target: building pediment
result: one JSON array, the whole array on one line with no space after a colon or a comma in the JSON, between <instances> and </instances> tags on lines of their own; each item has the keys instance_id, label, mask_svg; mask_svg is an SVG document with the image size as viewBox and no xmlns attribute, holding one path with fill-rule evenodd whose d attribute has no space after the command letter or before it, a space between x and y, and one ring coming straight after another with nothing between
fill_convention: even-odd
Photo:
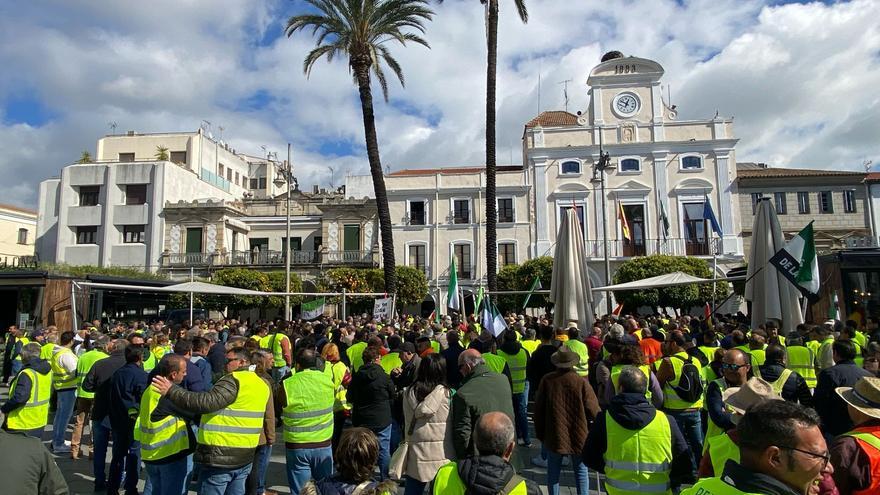
<instances>
[{"instance_id":1,"label":"building pediment","mask_svg":"<svg viewBox=\"0 0 880 495\"><path fill-rule=\"evenodd\" d=\"M660 64L652 60L631 56L629 57L615 58L601 63L593 68L587 80L588 86L601 86L611 84L624 84L657 81L666 73Z\"/></svg>"},{"instance_id":2,"label":"building pediment","mask_svg":"<svg viewBox=\"0 0 880 495\"><path fill-rule=\"evenodd\" d=\"M711 182L702 178L688 178L678 182L673 189L674 194L682 194L707 193L713 190L713 186Z\"/></svg>"}]
</instances>

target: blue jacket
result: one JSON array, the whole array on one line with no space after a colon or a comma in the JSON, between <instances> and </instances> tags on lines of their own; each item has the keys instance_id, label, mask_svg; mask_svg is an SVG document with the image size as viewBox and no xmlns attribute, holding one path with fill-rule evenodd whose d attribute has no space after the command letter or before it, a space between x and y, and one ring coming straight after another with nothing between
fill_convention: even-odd
<instances>
[{"instance_id":1,"label":"blue jacket","mask_svg":"<svg viewBox=\"0 0 880 495\"><path fill-rule=\"evenodd\" d=\"M117 370L113 375L110 381L109 419L114 428L130 428L129 422L132 414L136 415L140 405L141 396L149 384L147 374L139 364L128 363Z\"/></svg>"},{"instance_id":2,"label":"blue jacket","mask_svg":"<svg viewBox=\"0 0 880 495\"><path fill-rule=\"evenodd\" d=\"M200 373L204 392L211 389L212 383L212 368L210 362L202 356L194 356L190 360L191 364L194 364ZM188 375L189 373L189 365L188 367ZM195 390L189 389L195 391Z\"/></svg>"}]
</instances>

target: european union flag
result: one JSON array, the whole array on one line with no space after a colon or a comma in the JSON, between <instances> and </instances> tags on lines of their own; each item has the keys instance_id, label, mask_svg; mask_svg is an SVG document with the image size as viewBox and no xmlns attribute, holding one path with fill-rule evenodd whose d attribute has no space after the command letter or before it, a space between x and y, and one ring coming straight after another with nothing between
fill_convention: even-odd
<instances>
[{"instance_id":1,"label":"european union flag","mask_svg":"<svg viewBox=\"0 0 880 495\"><path fill-rule=\"evenodd\" d=\"M712 230L720 236L724 236L720 225L715 215L708 197L706 194L704 202L703 218L709 221L711 226Z\"/></svg>"}]
</instances>

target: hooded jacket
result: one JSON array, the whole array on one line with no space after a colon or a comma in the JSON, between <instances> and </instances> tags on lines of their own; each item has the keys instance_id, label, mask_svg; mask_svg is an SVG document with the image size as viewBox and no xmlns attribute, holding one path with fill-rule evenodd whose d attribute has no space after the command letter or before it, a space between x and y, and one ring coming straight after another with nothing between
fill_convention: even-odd
<instances>
[{"instance_id":1,"label":"hooded jacket","mask_svg":"<svg viewBox=\"0 0 880 495\"><path fill-rule=\"evenodd\" d=\"M605 468L604 456L608 444L606 419L608 414L619 424L623 427L630 430L637 430L643 428L651 422L657 414L664 414L649 403L643 394L635 393L622 393L613 397L607 410L603 411L592 426L582 455L584 463L590 468L599 472L604 472ZM693 475L689 448L684 439L676 423L671 417L667 417L669 422L672 446L672 461L670 467L670 482L673 488L678 487L685 483L691 483L695 481Z\"/></svg>"},{"instance_id":2,"label":"hooded jacket","mask_svg":"<svg viewBox=\"0 0 880 495\"><path fill-rule=\"evenodd\" d=\"M14 393L2 407L0 410L5 414L25 405L30 397L32 387L33 383L28 375L20 372ZM47 360L40 359L36 359L23 366L23 369L31 369L40 374L45 374L51 372L51 367Z\"/></svg>"},{"instance_id":3,"label":"hooded jacket","mask_svg":"<svg viewBox=\"0 0 880 495\"><path fill-rule=\"evenodd\" d=\"M473 456L458 462L457 467L458 474L466 487L465 495L498 495L514 475L515 471L511 465L500 457L495 455ZM527 495L540 495L540 489L535 483L526 479Z\"/></svg>"},{"instance_id":4,"label":"hooded jacket","mask_svg":"<svg viewBox=\"0 0 880 495\"><path fill-rule=\"evenodd\" d=\"M473 445L472 433L481 415L490 412L496 411L505 413L514 422L514 417L511 387L508 379L503 375L493 372L484 364L478 364L472 371L470 375L464 378L462 385L452 397L452 415L453 441L457 459L461 459L477 452Z\"/></svg>"}]
</instances>

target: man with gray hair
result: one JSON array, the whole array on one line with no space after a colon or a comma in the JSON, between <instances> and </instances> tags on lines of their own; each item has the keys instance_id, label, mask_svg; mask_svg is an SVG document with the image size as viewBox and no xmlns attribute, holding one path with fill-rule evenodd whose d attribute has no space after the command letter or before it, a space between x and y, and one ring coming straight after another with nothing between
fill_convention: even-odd
<instances>
[{"instance_id":1,"label":"man with gray hair","mask_svg":"<svg viewBox=\"0 0 880 495\"><path fill-rule=\"evenodd\" d=\"M13 380L9 392L9 399L0 409L3 414L7 415L6 431L17 431L41 439L44 429L48 422L49 403L52 387L52 376L50 364L45 360L40 358L41 348L40 343L32 342L23 345L20 352L22 368Z\"/></svg>"},{"instance_id":2,"label":"man with gray hair","mask_svg":"<svg viewBox=\"0 0 880 495\"><path fill-rule=\"evenodd\" d=\"M618 378L617 393L611 400L608 408L600 414L591 428L583 453L583 460L587 467L605 474L607 487L628 493L639 492L667 492L671 489L675 492L684 483L692 483L694 479L689 448L675 421L665 413L656 409L646 398L648 379L644 372L636 366L627 366L622 369Z\"/></svg>"},{"instance_id":3,"label":"man with gray hair","mask_svg":"<svg viewBox=\"0 0 880 495\"><path fill-rule=\"evenodd\" d=\"M509 461L516 445L514 424L509 415L497 411L484 413L477 422L474 434L474 442L478 453L457 462L450 462L439 469L433 481L429 493L441 493L445 495L463 495L467 493L490 493L497 494L524 493L528 495L540 495L540 489L535 483L518 475Z\"/></svg>"},{"instance_id":4,"label":"man with gray hair","mask_svg":"<svg viewBox=\"0 0 880 495\"><path fill-rule=\"evenodd\" d=\"M472 434L478 421L483 414L495 411L504 413L513 421L514 416L511 386L506 376L491 371L486 365L483 357L480 352L474 349L468 349L461 353L458 360L459 370L463 376L462 385L452 399L452 416L453 442L457 459L462 459L476 452Z\"/></svg>"}]
</instances>

